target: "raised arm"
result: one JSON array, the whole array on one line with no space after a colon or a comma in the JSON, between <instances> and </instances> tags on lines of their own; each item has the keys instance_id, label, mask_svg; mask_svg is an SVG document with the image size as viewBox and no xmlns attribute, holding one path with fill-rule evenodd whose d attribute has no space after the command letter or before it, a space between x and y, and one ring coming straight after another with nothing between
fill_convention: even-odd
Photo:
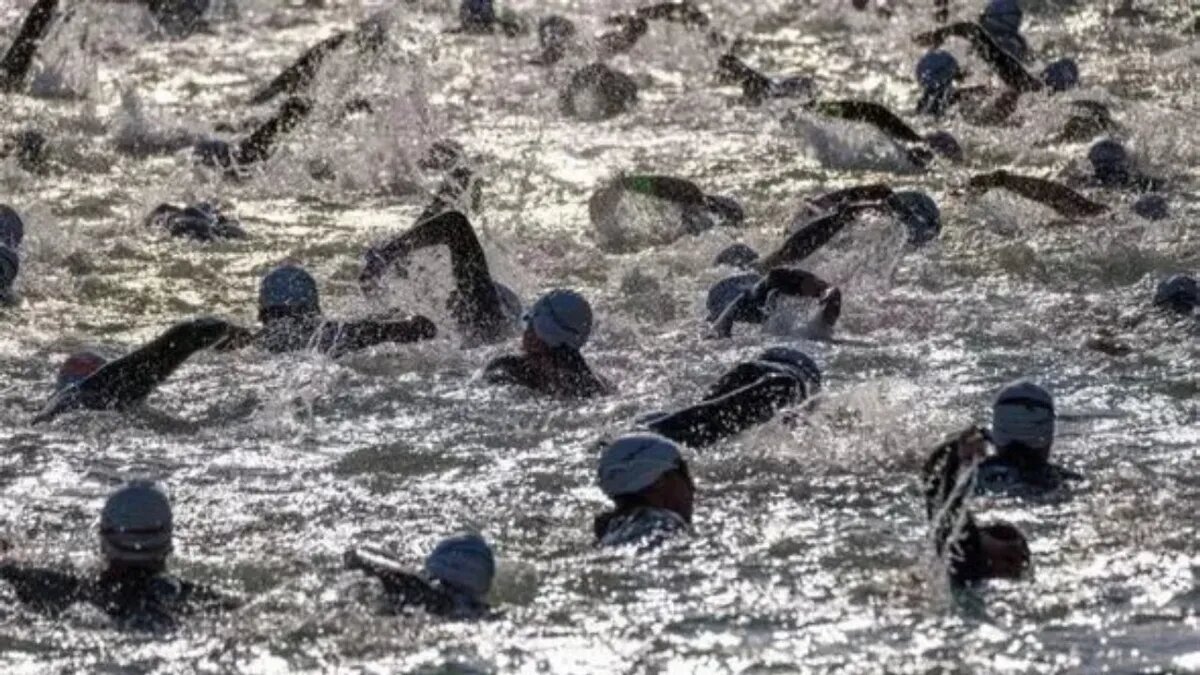
<instances>
[{"instance_id":1,"label":"raised arm","mask_svg":"<svg viewBox=\"0 0 1200 675\"><path fill-rule=\"evenodd\" d=\"M1106 213L1108 208L1059 183L1034 177L1013 174L1003 170L973 176L969 182L969 188L984 191L995 188L1005 189L1025 198L1040 203L1053 209L1060 214L1069 217L1089 217Z\"/></svg>"},{"instance_id":2,"label":"raised arm","mask_svg":"<svg viewBox=\"0 0 1200 675\"><path fill-rule=\"evenodd\" d=\"M29 71L39 43L44 38L51 23L58 5L58 0L36 0L26 16L13 42L0 61L0 92L14 91L20 87Z\"/></svg>"},{"instance_id":3,"label":"raised arm","mask_svg":"<svg viewBox=\"0 0 1200 675\"><path fill-rule=\"evenodd\" d=\"M438 330L431 320L422 316L415 316L405 320L380 322L371 320L329 323L323 325L317 344L318 351L335 356L385 343L408 344L435 338Z\"/></svg>"},{"instance_id":4,"label":"raised arm","mask_svg":"<svg viewBox=\"0 0 1200 675\"><path fill-rule=\"evenodd\" d=\"M654 420L648 425L649 429L678 442L694 447L703 447L733 435L745 429L771 419L779 408L798 402L803 396L803 391L795 379L781 374L772 374L763 377L753 383L719 397L705 400L693 406Z\"/></svg>"},{"instance_id":5,"label":"raised arm","mask_svg":"<svg viewBox=\"0 0 1200 675\"><path fill-rule=\"evenodd\" d=\"M894 113L886 107L874 102L854 100L819 101L813 109L823 115L840 119L869 123L890 137L900 141L912 143L924 143L924 138Z\"/></svg>"}]
</instances>

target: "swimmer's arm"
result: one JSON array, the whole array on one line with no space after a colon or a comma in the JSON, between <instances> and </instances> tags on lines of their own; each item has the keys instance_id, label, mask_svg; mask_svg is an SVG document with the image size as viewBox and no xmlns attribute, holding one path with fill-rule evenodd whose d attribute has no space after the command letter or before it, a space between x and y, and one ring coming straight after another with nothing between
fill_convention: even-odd
<instances>
[{"instance_id":1,"label":"swimmer's arm","mask_svg":"<svg viewBox=\"0 0 1200 675\"><path fill-rule=\"evenodd\" d=\"M795 379L782 375L768 375L752 384L715 399L707 400L654 421L647 425L649 429L678 442L695 447L703 447L735 434L749 427L769 420L780 407L794 403L801 394Z\"/></svg>"},{"instance_id":2,"label":"swimmer's arm","mask_svg":"<svg viewBox=\"0 0 1200 675\"><path fill-rule=\"evenodd\" d=\"M350 35L345 32L339 32L308 49L291 65L283 71L251 98L250 103L255 104L265 103L281 93L293 93L308 86L312 81L326 57L341 46Z\"/></svg>"},{"instance_id":3,"label":"swimmer's arm","mask_svg":"<svg viewBox=\"0 0 1200 675\"><path fill-rule=\"evenodd\" d=\"M904 142L921 143L925 139L885 106L873 102L853 100L819 102L814 108L822 114L841 119L869 123L890 137Z\"/></svg>"},{"instance_id":4,"label":"swimmer's arm","mask_svg":"<svg viewBox=\"0 0 1200 675\"><path fill-rule=\"evenodd\" d=\"M337 354L364 349L384 343L412 343L436 338L437 330L432 321L425 317L417 315L406 320L384 322L368 320L325 324L320 335L318 347L321 352Z\"/></svg>"},{"instance_id":5,"label":"swimmer's arm","mask_svg":"<svg viewBox=\"0 0 1200 675\"><path fill-rule=\"evenodd\" d=\"M872 203L850 205L840 208L837 212L816 218L788 237L780 248L758 261L757 268L763 271L793 263L799 263L818 250L856 218L859 213L866 210L882 210L882 204Z\"/></svg>"},{"instance_id":6,"label":"swimmer's arm","mask_svg":"<svg viewBox=\"0 0 1200 675\"><path fill-rule=\"evenodd\" d=\"M506 355L495 359L486 366L483 373L483 379L490 384L507 385L518 385L536 389L539 384L532 370L528 365L524 357L517 355Z\"/></svg>"},{"instance_id":7,"label":"swimmer's arm","mask_svg":"<svg viewBox=\"0 0 1200 675\"><path fill-rule=\"evenodd\" d=\"M670 176L654 175L631 175L620 178L620 184L626 191L633 192L679 204L696 205L704 205L706 196L694 182Z\"/></svg>"},{"instance_id":8,"label":"swimmer's arm","mask_svg":"<svg viewBox=\"0 0 1200 675\"><path fill-rule=\"evenodd\" d=\"M51 613L61 612L75 602L86 599L90 591L90 586L73 573L56 570L20 567L12 564L0 564L0 578L9 583L20 601L36 610Z\"/></svg>"},{"instance_id":9,"label":"swimmer's arm","mask_svg":"<svg viewBox=\"0 0 1200 675\"><path fill-rule=\"evenodd\" d=\"M650 20L662 20L699 28L707 27L710 23L709 17L693 4L686 2L667 2L655 4L647 7L638 8L634 14L640 18Z\"/></svg>"},{"instance_id":10,"label":"swimmer's arm","mask_svg":"<svg viewBox=\"0 0 1200 675\"><path fill-rule=\"evenodd\" d=\"M976 189L1003 188L1030 200L1043 204L1066 216L1095 216L1109 211L1106 206L1092 201L1074 190L1056 182L1033 177L1017 175L1002 170L975 176L970 179L969 187Z\"/></svg>"},{"instance_id":11,"label":"swimmer's arm","mask_svg":"<svg viewBox=\"0 0 1200 675\"><path fill-rule=\"evenodd\" d=\"M446 211L422 221L405 233L367 251L365 268L360 275L360 282L367 290L386 271L414 252L426 248L441 245L447 246L450 250L456 276L463 275L476 276L491 281L483 248L466 216L456 211Z\"/></svg>"},{"instance_id":12,"label":"swimmer's arm","mask_svg":"<svg viewBox=\"0 0 1200 675\"><path fill-rule=\"evenodd\" d=\"M764 368L753 362L744 362L739 364L722 376L710 389L704 400L713 400L754 383L764 376Z\"/></svg>"},{"instance_id":13,"label":"swimmer's arm","mask_svg":"<svg viewBox=\"0 0 1200 675\"><path fill-rule=\"evenodd\" d=\"M16 37L0 62L0 91L11 91L19 87L30 70L39 42L44 38L58 5L58 0L36 0L26 16Z\"/></svg>"},{"instance_id":14,"label":"swimmer's arm","mask_svg":"<svg viewBox=\"0 0 1200 675\"><path fill-rule=\"evenodd\" d=\"M259 335L256 331L240 326L230 325L227 332L225 339L213 346L213 350L220 352L227 352L239 350L252 346L257 340Z\"/></svg>"},{"instance_id":15,"label":"swimmer's arm","mask_svg":"<svg viewBox=\"0 0 1200 675\"><path fill-rule=\"evenodd\" d=\"M310 101L301 98L293 97L284 102L277 114L262 124L247 138L237 144L236 159L238 164L243 165L264 161L269 157L280 136L291 131L311 112L313 106Z\"/></svg>"},{"instance_id":16,"label":"swimmer's arm","mask_svg":"<svg viewBox=\"0 0 1200 675\"><path fill-rule=\"evenodd\" d=\"M810 205L821 211L828 211L838 209L853 203L868 201L883 201L894 195L891 187L885 184L867 184L841 189L807 200Z\"/></svg>"}]
</instances>

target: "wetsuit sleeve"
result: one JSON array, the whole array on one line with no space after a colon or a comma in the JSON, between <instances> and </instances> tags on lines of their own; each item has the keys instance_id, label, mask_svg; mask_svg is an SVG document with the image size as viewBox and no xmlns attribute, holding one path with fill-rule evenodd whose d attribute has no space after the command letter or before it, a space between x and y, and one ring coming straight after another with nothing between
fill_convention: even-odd
<instances>
[{"instance_id":1,"label":"wetsuit sleeve","mask_svg":"<svg viewBox=\"0 0 1200 675\"><path fill-rule=\"evenodd\" d=\"M740 321L753 321L752 317L760 316L772 291L789 296L819 298L830 286L815 275L798 268L779 267L771 269L755 287L742 293L734 302L730 304L714 322L712 330L715 337L726 338L731 336L734 323ZM840 295L837 309L840 313Z\"/></svg>"},{"instance_id":2,"label":"wetsuit sleeve","mask_svg":"<svg viewBox=\"0 0 1200 675\"><path fill-rule=\"evenodd\" d=\"M1070 217L1079 216L1094 216L1107 212L1107 207L1092 201L1068 187L1054 182L1038 178L1012 174L1006 171L997 171L990 173L972 177L969 183L970 187L978 189L1001 188L1008 190L1027 199L1046 205L1061 215Z\"/></svg>"},{"instance_id":3,"label":"wetsuit sleeve","mask_svg":"<svg viewBox=\"0 0 1200 675\"><path fill-rule=\"evenodd\" d=\"M399 563L379 553L363 549L352 549L344 555L347 568L361 571L368 575L379 579L389 600L398 606L423 608L433 613L446 614L454 607L451 599L433 587L423 579L402 569Z\"/></svg>"},{"instance_id":4,"label":"wetsuit sleeve","mask_svg":"<svg viewBox=\"0 0 1200 675\"><path fill-rule=\"evenodd\" d=\"M0 62L0 91L13 91L21 86L31 67L39 42L44 38L53 19L59 0L36 0L26 16L16 37Z\"/></svg>"},{"instance_id":5,"label":"wetsuit sleeve","mask_svg":"<svg viewBox=\"0 0 1200 675\"><path fill-rule=\"evenodd\" d=\"M384 343L411 343L435 338L437 332L435 324L424 316L415 316L407 320L382 322L369 320L349 322L324 323L318 344L318 350L325 353L338 354L364 349Z\"/></svg>"},{"instance_id":6,"label":"wetsuit sleeve","mask_svg":"<svg viewBox=\"0 0 1200 675\"><path fill-rule=\"evenodd\" d=\"M677 442L694 447L704 447L771 419L779 408L803 400L803 390L794 378L779 374L773 374L762 378L754 383L719 397L707 400L653 421L647 425L649 429Z\"/></svg>"},{"instance_id":7,"label":"wetsuit sleeve","mask_svg":"<svg viewBox=\"0 0 1200 675\"><path fill-rule=\"evenodd\" d=\"M281 93L294 93L309 86L315 77L323 61L343 44L350 35L345 32L340 32L320 42L306 51L293 63L253 96L251 100L252 105L265 103Z\"/></svg>"},{"instance_id":8,"label":"wetsuit sleeve","mask_svg":"<svg viewBox=\"0 0 1200 675\"><path fill-rule=\"evenodd\" d=\"M740 363L721 377L711 388L703 400L713 400L754 383L766 376L778 372L772 369L765 367L760 363L751 361Z\"/></svg>"},{"instance_id":9,"label":"wetsuit sleeve","mask_svg":"<svg viewBox=\"0 0 1200 675\"><path fill-rule=\"evenodd\" d=\"M623 177L620 182L622 187L627 191L679 204L693 205L700 206L704 205L706 196L694 182L670 176L654 175L633 175Z\"/></svg>"},{"instance_id":10,"label":"wetsuit sleeve","mask_svg":"<svg viewBox=\"0 0 1200 675\"><path fill-rule=\"evenodd\" d=\"M1043 87L1043 83L1025 68L1018 59L1001 48L989 34L979 24L972 22L960 22L935 31L935 33L943 34L942 41L949 36L961 37L968 40L976 54L986 62L1007 86L1021 92L1040 91Z\"/></svg>"},{"instance_id":11,"label":"wetsuit sleeve","mask_svg":"<svg viewBox=\"0 0 1200 675\"><path fill-rule=\"evenodd\" d=\"M868 184L841 189L807 200L810 205L821 211L834 211L855 203L870 201L883 201L894 195L891 187L885 184Z\"/></svg>"},{"instance_id":12,"label":"wetsuit sleeve","mask_svg":"<svg viewBox=\"0 0 1200 675\"><path fill-rule=\"evenodd\" d=\"M815 105L814 109L824 115L840 119L867 123L875 127L888 136L901 141L920 144L925 139L885 106L869 101L845 100L820 102Z\"/></svg>"},{"instance_id":13,"label":"wetsuit sleeve","mask_svg":"<svg viewBox=\"0 0 1200 675\"><path fill-rule=\"evenodd\" d=\"M215 351L222 352L226 352L240 350L252 346L258 340L258 333L242 326L230 325L226 338L214 346Z\"/></svg>"},{"instance_id":14,"label":"wetsuit sleeve","mask_svg":"<svg viewBox=\"0 0 1200 675\"><path fill-rule=\"evenodd\" d=\"M761 103L766 97L772 86L772 80L749 66L732 54L726 54L719 59L718 66L718 75L725 80L741 84L744 101L751 103Z\"/></svg>"},{"instance_id":15,"label":"wetsuit sleeve","mask_svg":"<svg viewBox=\"0 0 1200 675\"><path fill-rule=\"evenodd\" d=\"M486 366L483 373L483 377L485 381L492 384L509 385L518 385L537 389L537 383L535 375L524 357L519 355L505 355L495 359Z\"/></svg>"},{"instance_id":16,"label":"wetsuit sleeve","mask_svg":"<svg viewBox=\"0 0 1200 675\"><path fill-rule=\"evenodd\" d=\"M635 15L640 18L648 20L660 20L677 23L687 26L702 28L707 27L710 23L709 17L693 4L686 2L669 2L659 3L635 10Z\"/></svg>"},{"instance_id":17,"label":"wetsuit sleeve","mask_svg":"<svg viewBox=\"0 0 1200 675\"><path fill-rule=\"evenodd\" d=\"M854 221L861 209L854 206L841 207L837 212L814 219L788 237L780 247L760 260L758 266L762 271L789 264L798 264L821 248L831 240L849 224Z\"/></svg>"},{"instance_id":18,"label":"wetsuit sleeve","mask_svg":"<svg viewBox=\"0 0 1200 675\"><path fill-rule=\"evenodd\" d=\"M972 515L965 507L965 501L974 484L974 466L967 470L973 475L960 479L962 468L958 450L961 437L942 443L933 451L923 467L925 486L926 514L934 528L933 534L936 551L945 562L952 583L959 585L984 578L987 574L987 563L982 550L981 535Z\"/></svg>"},{"instance_id":19,"label":"wetsuit sleeve","mask_svg":"<svg viewBox=\"0 0 1200 675\"><path fill-rule=\"evenodd\" d=\"M75 574L63 571L34 568L24 568L9 564L2 564L0 568L0 579L9 583L22 603L38 611L53 613L61 612L75 602L87 599L88 585Z\"/></svg>"},{"instance_id":20,"label":"wetsuit sleeve","mask_svg":"<svg viewBox=\"0 0 1200 675\"><path fill-rule=\"evenodd\" d=\"M367 252L365 265L359 279L364 291L369 292L376 287L379 278L390 268L397 266L411 253L432 246L444 245L449 247L458 300L456 317L460 322L482 332L497 331L508 322L501 305L500 299L489 271L483 249L470 223L461 212L448 211L420 223L407 232Z\"/></svg>"},{"instance_id":21,"label":"wetsuit sleeve","mask_svg":"<svg viewBox=\"0 0 1200 675\"><path fill-rule=\"evenodd\" d=\"M276 115L262 124L245 139L238 143L235 157L238 165L252 164L266 160L271 154L276 143L281 136L289 132L301 123L312 111L312 103L305 99L292 97L285 102Z\"/></svg>"}]
</instances>

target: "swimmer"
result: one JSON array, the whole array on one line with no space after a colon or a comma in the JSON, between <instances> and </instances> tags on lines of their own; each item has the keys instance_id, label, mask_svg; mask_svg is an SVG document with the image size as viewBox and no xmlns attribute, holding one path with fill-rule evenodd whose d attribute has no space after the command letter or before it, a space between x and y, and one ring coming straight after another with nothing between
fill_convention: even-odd
<instances>
[{"instance_id":1,"label":"swimmer","mask_svg":"<svg viewBox=\"0 0 1200 675\"><path fill-rule=\"evenodd\" d=\"M177 324L143 347L115 361L107 362L90 353L72 356L64 365L58 381L60 387L32 421L34 425L50 421L64 413L80 409L126 411L139 405L166 379L197 351L216 346L229 337L232 327L224 321L213 318L201 318Z\"/></svg>"},{"instance_id":2,"label":"swimmer","mask_svg":"<svg viewBox=\"0 0 1200 675\"><path fill-rule=\"evenodd\" d=\"M557 289L544 294L524 316L526 326L522 338L522 354L501 356L486 366L483 376L488 383L519 385L545 395L578 398L586 398L613 393L612 385L592 372L580 351L589 339L593 322L593 313L587 301L575 291Z\"/></svg>"},{"instance_id":3,"label":"swimmer","mask_svg":"<svg viewBox=\"0 0 1200 675\"><path fill-rule=\"evenodd\" d=\"M1138 169L1123 145L1114 139L1105 139L1096 143L1089 149L1088 160L1093 170L1089 182L1102 187L1129 190L1136 192L1160 192L1165 186L1164 180L1142 174Z\"/></svg>"},{"instance_id":4,"label":"swimmer","mask_svg":"<svg viewBox=\"0 0 1200 675\"><path fill-rule=\"evenodd\" d=\"M6 139L0 147L0 159L5 159L11 157L15 159L17 166L31 173L38 173L43 171L46 166L48 140L43 133L35 129L26 129Z\"/></svg>"},{"instance_id":5,"label":"swimmer","mask_svg":"<svg viewBox=\"0 0 1200 675\"><path fill-rule=\"evenodd\" d=\"M8 205L0 204L0 301L7 303L12 300L12 287L20 273L20 257L19 252L24 236L24 224L18 213Z\"/></svg>"},{"instance_id":6,"label":"swimmer","mask_svg":"<svg viewBox=\"0 0 1200 675\"><path fill-rule=\"evenodd\" d=\"M313 106L312 102L305 99L292 97L286 100L276 115L264 122L245 138L233 144L219 139L205 139L196 144L193 151L194 157L201 165L225 170L229 175L239 175L246 167L266 161L273 152L274 147L281 137L294 129L312 112Z\"/></svg>"},{"instance_id":7,"label":"swimmer","mask_svg":"<svg viewBox=\"0 0 1200 675\"><path fill-rule=\"evenodd\" d=\"M537 30L541 51L540 55L530 62L535 65L549 66L556 64L564 58L568 50L572 45L578 32L575 24L565 17L554 15L542 18L539 22Z\"/></svg>"},{"instance_id":8,"label":"swimmer","mask_svg":"<svg viewBox=\"0 0 1200 675\"><path fill-rule=\"evenodd\" d=\"M162 229L174 237L187 238L206 242L218 239L241 239L247 236L237 219L224 215L213 205L207 202L201 202L193 206L179 207L165 203L158 206L143 220L143 227Z\"/></svg>"},{"instance_id":9,"label":"swimmer","mask_svg":"<svg viewBox=\"0 0 1200 675\"><path fill-rule=\"evenodd\" d=\"M893 112L884 106L873 102L856 100L837 100L833 101L814 101L804 106L805 110L828 117L848 121L866 123L874 127L895 143L906 155L911 163L919 169L927 168L936 154L956 162L963 161L963 150L955 138L947 131L937 131L922 135L917 132Z\"/></svg>"},{"instance_id":10,"label":"swimmer","mask_svg":"<svg viewBox=\"0 0 1200 675\"><path fill-rule=\"evenodd\" d=\"M986 434L983 430L973 427L952 437L935 448L923 466L924 491L927 517L933 526L934 545L940 559L945 563L950 583L957 588L991 579L1020 579L1029 567L1031 556L1026 538L1021 531L1009 523L1000 522L979 526L965 503L973 488L977 465L986 448Z\"/></svg>"},{"instance_id":11,"label":"swimmer","mask_svg":"<svg viewBox=\"0 0 1200 675\"><path fill-rule=\"evenodd\" d=\"M642 552L654 548L676 536L690 532L695 494L695 486L679 447L675 442L656 434L636 433L622 436L605 446L599 460L597 484L614 505L613 509L597 516L594 521L594 533L597 547L637 546Z\"/></svg>"},{"instance_id":12,"label":"swimmer","mask_svg":"<svg viewBox=\"0 0 1200 675\"><path fill-rule=\"evenodd\" d=\"M423 575L411 574L398 562L379 552L367 549L352 549L347 551L344 558L346 569L361 571L381 581L390 611L418 609L440 617L462 620L483 618L492 614L486 600L494 578L496 566L492 549L482 537L471 533L448 538L439 543L426 559Z\"/></svg>"},{"instance_id":13,"label":"swimmer","mask_svg":"<svg viewBox=\"0 0 1200 675\"><path fill-rule=\"evenodd\" d=\"M1066 481L1083 479L1079 474L1049 463L1050 455L1055 435L1056 413L1052 396L1044 388L1027 381L1017 381L1003 388L994 401L990 439L996 452L978 465L977 485L980 490L994 492L1021 490L1047 491L1057 489Z\"/></svg>"},{"instance_id":14,"label":"swimmer","mask_svg":"<svg viewBox=\"0 0 1200 675\"><path fill-rule=\"evenodd\" d=\"M742 102L751 105L759 105L768 100L788 98L811 98L816 90L812 77L770 77L761 73L749 66L732 53L726 53L719 58L717 71L718 77L722 82L741 85L742 91Z\"/></svg>"},{"instance_id":15,"label":"swimmer","mask_svg":"<svg viewBox=\"0 0 1200 675\"><path fill-rule=\"evenodd\" d=\"M597 62L575 71L559 95L559 108L563 115L584 121L600 121L610 119L630 109L637 101L638 87L632 78L601 63Z\"/></svg>"},{"instance_id":16,"label":"swimmer","mask_svg":"<svg viewBox=\"0 0 1200 675\"><path fill-rule=\"evenodd\" d=\"M694 182L674 177L654 175L622 175L597 190L588 201L589 216L602 249L614 252L621 252L635 247L623 233L627 230L621 218L621 207L628 194L654 199L657 204L674 206L680 210L678 225L670 223L654 243L670 243L683 236L699 234L715 227L737 227L743 224L745 217L741 204L731 197L705 194Z\"/></svg>"},{"instance_id":17,"label":"swimmer","mask_svg":"<svg viewBox=\"0 0 1200 675\"><path fill-rule=\"evenodd\" d=\"M492 278L485 254L477 236L466 216L457 211L444 211L420 222L409 231L382 244L371 247L364 255L365 264L358 280L365 295L376 295L380 290L382 277L390 271L406 277L408 258L417 251L434 246L446 246L449 250L455 287L447 301L447 309L471 342L498 342L511 336L521 316L521 302L515 292Z\"/></svg>"},{"instance_id":18,"label":"swimmer","mask_svg":"<svg viewBox=\"0 0 1200 675\"><path fill-rule=\"evenodd\" d=\"M830 339L841 312L841 291L805 270L788 267L774 267L764 275L750 272L729 277L717 283L708 292L707 305L712 326L710 336L716 338L730 338L734 323L765 324L775 311L775 305L780 297L808 297L817 299L820 308L808 321L804 329L805 336L811 339Z\"/></svg>"},{"instance_id":19,"label":"swimmer","mask_svg":"<svg viewBox=\"0 0 1200 675\"><path fill-rule=\"evenodd\" d=\"M1022 61L1026 60L1030 57L1028 43L1020 31L1023 15L1018 0L990 0L978 20L978 25L985 31L989 37L1007 53Z\"/></svg>"},{"instance_id":20,"label":"swimmer","mask_svg":"<svg viewBox=\"0 0 1200 675\"><path fill-rule=\"evenodd\" d=\"M1195 277L1187 274L1175 274L1161 281L1156 287L1153 302L1154 307L1167 312L1190 317L1195 316L1197 306L1200 305L1200 288Z\"/></svg>"},{"instance_id":21,"label":"swimmer","mask_svg":"<svg viewBox=\"0 0 1200 675\"><path fill-rule=\"evenodd\" d=\"M306 92L316 78L324 61L332 54L348 44L363 54L377 52L382 48L386 40L386 26L380 17L373 17L360 24L353 32L341 31L318 43L304 52L298 59L252 96L250 102L257 105L268 102L280 94L297 95Z\"/></svg>"},{"instance_id":22,"label":"swimmer","mask_svg":"<svg viewBox=\"0 0 1200 675\"><path fill-rule=\"evenodd\" d=\"M1088 141L1099 135L1112 132L1118 130L1119 126L1112 116L1107 106L1101 102L1089 100L1073 100L1070 105L1075 109L1064 125L1063 129L1053 141L1058 142L1069 142L1074 143Z\"/></svg>"},{"instance_id":23,"label":"swimmer","mask_svg":"<svg viewBox=\"0 0 1200 675\"><path fill-rule=\"evenodd\" d=\"M33 63L38 46L48 33L48 29L56 14L59 0L35 0L25 18L11 45L0 60L0 92L14 92L22 87Z\"/></svg>"},{"instance_id":24,"label":"swimmer","mask_svg":"<svg viewBox=\"0 0 1200 675\"><path fill-rule=\"evenodd\" d=\"M986 86L979 86L958 88L954 83L962 77L957 60L947 52L935 49L928 52L918 62L916 68L916 79L922 91L916 110L917 114L933 116L939 118L948 113L951 107L960 108L967 119L976 124L998 124L1009 118L1017 109L1023 89L1010 87L990 100L992 89ZM1041 88L1041 82L1033 78L1033 83L1022 86ZM1016 68L1024 68L1017 64Z\"/></svg>"},{"instance_id":25,"label":"swimmer","mask_svg":"<svg viewBox=\"0 0 1200 675\"><path fill-rule=\"evenodd\" d=\"M704 447L771 420L780 409L798 404L810 399L821 387L821 373L815 362L803 352L785 347L774 347L764 351L754 360L741 363L722 376L699 403L675 412L647 416L641 420L647 429L686 446L697 448Z\"/></svg>"},{"instance_id":26,"label":"swimmer","mask_svg":"<svg viewBox=\"0 0 1200 675\"><path fill-rule=\"evenodd\" d=\"M1066 186L1044 179L1014 174L1003 170L972 176L969 181L969 189L978 192L986 192L991 189L1004 189L1025 198L1042 204L1067 217L1093 217L1109 212L1108 206L1093 201Z\"/></svg>"},{"instance_id":27,"label":"swimmer","mask_svg":"<svg viewBox=\"0 0 1200 675\"><path fill-rule=\"evenodd\" d=\"M124 485L108 497L101 512L99 538L105 567L98 575L82 574L74 570L27 567L8 562L0 563L0 578L10 584L21 602L38 611L57 616L75 603L90 603L124 625L146 630L167 630L177 627L177 617L188 614L233 611L242 605L241 599L206 586L178 578L169 572L167 562L173 550L173 516L171 504L162 487L152 482L136 480Z\"/></svg>"},{"instance_id":28,"label":"swimmer","mask_svg":"<svg viewBox=\"0 0 1200 675\"><path fill-rule=\"evenodd\" d=\"M316 282L310 274L298 265L287 263L272 269L261 281L259 295L259 318L263 328L256 332L243 328L235 328L233 337L219 349L227 351L253 345L267 352L282 353L303 350L313 350L334 357L386 343L406 344L433 339L437 333L436 326L428 318L418 315L396 320L331 321L324 318L321 312Z\"/></svg>"},{"instance_id":29,"label":"swimmer","mask_svg":"<svg viewBox=\"0 0 1200 675\"><path fill-rule=\"evenodd\" d=\"M453 33L484 34L494 34L498 28L506 37L516 37L526 32L525 27L518 18L510 13L497 13L492 0L462 0L459 9L459 26L446 32Z\"/></svg>"}]
</instances>

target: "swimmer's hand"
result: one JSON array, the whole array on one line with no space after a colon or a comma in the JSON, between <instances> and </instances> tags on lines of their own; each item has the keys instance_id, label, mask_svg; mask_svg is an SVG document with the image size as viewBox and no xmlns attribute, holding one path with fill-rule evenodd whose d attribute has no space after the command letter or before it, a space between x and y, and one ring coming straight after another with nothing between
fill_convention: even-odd
<instances>
[{"instance_id":1,"label":"swimmer's hand","mask_svg":"<svg viewBox=\"0 0 1200 675\"><path fill-rule=\"evenodd\" d=\"M985 458L987 453L988 435L981 427L973 426L963 432L954 440L960 461L965 465L970 465Z\"/></svg>"},{"instance_id":2,"label":"swimmer's hand","mask_svg":"<svg viewBox=\"0 0 1200 675\"><path fill-rule=\"evenodd\" d=\"M227 352L239 350L247 347L253 344L257 336L255 332L244 327L230 324L227 329L225 338L213 346L214 350L220 352Z\"/></svg>"}]
</instances>

